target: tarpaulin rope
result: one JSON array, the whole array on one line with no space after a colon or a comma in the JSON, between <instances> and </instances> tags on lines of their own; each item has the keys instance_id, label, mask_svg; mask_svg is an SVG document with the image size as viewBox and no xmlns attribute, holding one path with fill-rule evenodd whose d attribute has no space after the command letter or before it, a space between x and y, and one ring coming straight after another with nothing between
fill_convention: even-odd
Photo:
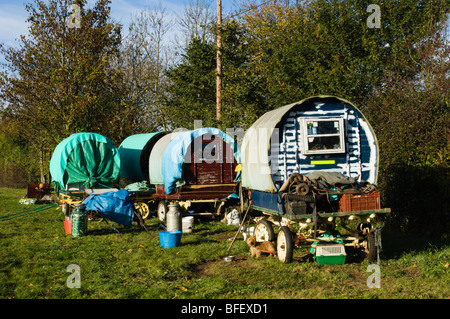
<instances>
[{"instance_id":1,"label":"tarpaulin rope","mask_svg":"<svg viewBox=\"0 0 450 319\"><path fill-rule=\"evenodd\" d=\"M56 203L52 203L47 205L46 205L28 210L10 214L6 215L0 216L0 221L10 220L11 219L15 218L20 217L31 214L41 212L50 208L58 206L58 204Z\"/></svg>"}]
</instances>

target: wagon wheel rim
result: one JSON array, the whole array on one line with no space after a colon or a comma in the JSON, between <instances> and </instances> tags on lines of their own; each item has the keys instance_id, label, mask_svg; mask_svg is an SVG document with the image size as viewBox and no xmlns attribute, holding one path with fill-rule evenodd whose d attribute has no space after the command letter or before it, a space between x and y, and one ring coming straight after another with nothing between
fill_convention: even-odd
<instances>
[{"instance_id":1,"label":"wagon wheel rim","mask_svg":"<svg viewBox=\"0 0 450 319\"><path fill-rule=\"evenodd\" d=\"M294 248L292 239L292 235L288 227L284 226L282 226L278 234L277 239L277 252L278 258L281 262L285 263L289 263L292 262L293 258L293 248Z\"/></svg>"},{"instance_id":2,"label":"wagon wheel rim","mask_svg":"<svg viewBox=\"0 0 450 319\"><path fill-rule=\"evenodd\" d=\"M280 261L284 261L285 260L287 255L286 242L286 237L283 231L278 234L277 241L277 254Z\"/></svg>"},{"instance_id":3,"label":"wagon wheel rim","mask_svg":"<svg viewBox=\"0 0 450 319\"><path fill-rule=\"evenodd\" d=\"M269 236L267 227L264 225L258 227L257 231L255 231L255 235L257 243L258 242L262 242L267 240L268 236Z\"/></svg>"},{"instance_id":4,"label":"wagon wheel rim","mask_svg":"<svg viewBox=\"0 0 450 319\"><path fill-rule=\"evenodd\" d=\"M271 241L274 239L273 236L273 230L271 225L267 221L263 220L262 220L257 223L255 227L254 234L256 241L256 242Z\"/></svg>"},{"instance_id":5,"label":"wagon wheel rim","mask_svg":"<svg viewBox=\"0 0 450 319\"><path fill-rule=\"evenodd\" d=\"M139 203L140 202L135 202L134 205L135 211L138 212L142 217L143 213L141 207Z\"/></svg>"}]
</instances>

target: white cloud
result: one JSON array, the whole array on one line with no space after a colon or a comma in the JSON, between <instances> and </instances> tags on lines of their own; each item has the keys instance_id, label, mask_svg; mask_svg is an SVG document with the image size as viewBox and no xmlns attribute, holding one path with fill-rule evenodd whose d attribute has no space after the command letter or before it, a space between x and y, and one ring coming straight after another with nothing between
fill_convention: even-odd
<instances>
[{"instance_id":1,"label":"white cloud","mask_svg":"<svg viewBox=\"0 0 450 319\"><path fill-rule=\"evenodd\" d=\"M111 7L111 15L115 22L126 25L130 20L132 15L136 15L135 14L144 7L139 4L139 1L119 0L112 0Z\"/></svg>"}]
</instances>

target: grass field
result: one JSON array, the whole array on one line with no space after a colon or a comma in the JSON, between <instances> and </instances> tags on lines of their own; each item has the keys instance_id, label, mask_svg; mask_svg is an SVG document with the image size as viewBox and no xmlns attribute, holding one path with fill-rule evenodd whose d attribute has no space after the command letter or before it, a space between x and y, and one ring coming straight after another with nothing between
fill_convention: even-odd
<instances>
[{"instance_id":1,"label":"grass field","mask_svg":"<svg viewBox=\"0 0 450 319\"><path fill-rule=\"evenodd\" d=\"M62 210L53 208L48 210L0 222L0 299L138 299L143 298L186 299L257 299L302 298L399 299L422 298L441 299L450 297L450 277L449 273L450 247L448 240L432 242L418 238L397 236L384 233L380 267L381 275L381 288L368 288L367 280L371 273L367 272L368 262L348 255L345 265L317 265L314 261L300 260L301 252L297 252L292 263L283 265L275 258L250 259L249 248L239 236L230 252L236 256L235 262L226 263L222 259L230 243L229 238L234 236L236 227L210 220L196 221L192 234L183 234L181 247L164 249L159 246L158 227L159 221L155 216L146 221L148 233L134 223L130 229L114 224L121 233L121 237L102 221L90 221L87 237L73 238L64 232ZM0 216L29 209L31 207L17 203L27 191L20 189L0 189ZM71 273L66 268L73 264L79 265L81 288L69 288L67 282Z\"/></svg>"}]
</instances>

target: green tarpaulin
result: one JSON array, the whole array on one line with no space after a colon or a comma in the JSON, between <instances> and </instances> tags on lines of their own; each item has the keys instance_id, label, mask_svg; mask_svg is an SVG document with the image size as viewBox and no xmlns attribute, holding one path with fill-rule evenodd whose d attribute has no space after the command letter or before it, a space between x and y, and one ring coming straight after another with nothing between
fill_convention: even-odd
<instances>
[{"instance_id":1,"label":"green tarpaulin","mask_svg":"<svg viewBox=\"0 0 450 319\"><path fill-rule=\"evenodd\" d=\"M149 179L149 158L152 148L159 139L165 135L164 131L163 132L149 133L131 135L124 140L118 148L121 159L121 177L131 181L138 182Z\"/></svg>"},{"instance_id":2,"label":"green tarpaulin","mask_svg":"<svg viewBox=\"0 0 450 319\"><path fill-rule=\"evenodd\" d=\"M117 149L113 142L106 137L96 133L75 133L58 144L53 153L50 163L50 170L56 193L65 188L68 184L75 183L81 183L86 188L100 188L111 187L115 184L119 184L120 172L120 157Z\"/></svg>"}]
</instances>

